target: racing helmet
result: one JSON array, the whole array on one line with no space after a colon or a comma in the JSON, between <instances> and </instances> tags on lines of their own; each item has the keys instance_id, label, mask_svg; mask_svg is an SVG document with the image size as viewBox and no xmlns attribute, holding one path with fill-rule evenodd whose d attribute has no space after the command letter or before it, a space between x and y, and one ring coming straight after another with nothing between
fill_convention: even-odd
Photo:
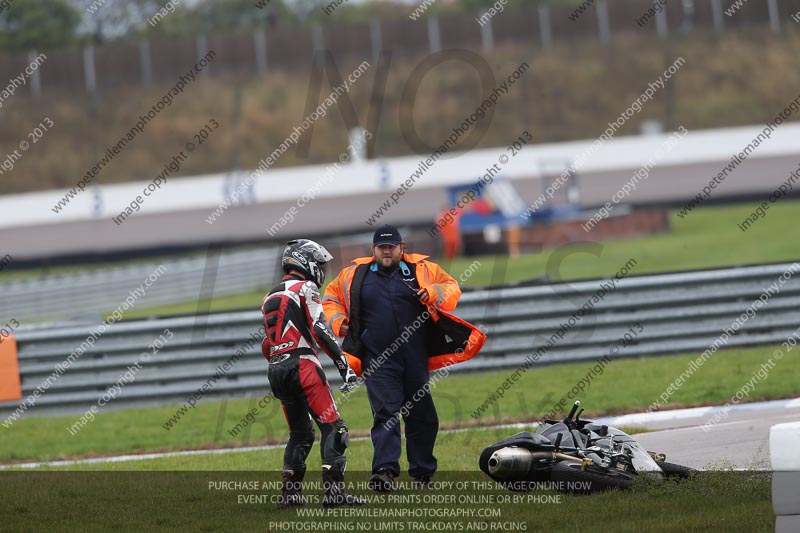
<instances>
[{"instance_id":1,"label":"racing helmet","mask_svg":"<svg viewBox=\"0 0 800 533\"><path fill-rule=\"evenodd\" d=\"M282 261L282 269L286 273L293 269L303 273L304 277L309 280L314 282L320 289L324 283L326 271L325 264L334 257L323 246L311 240L305 239L298 239L287 242L283 252Z\"/></svg>"}]
</instances>

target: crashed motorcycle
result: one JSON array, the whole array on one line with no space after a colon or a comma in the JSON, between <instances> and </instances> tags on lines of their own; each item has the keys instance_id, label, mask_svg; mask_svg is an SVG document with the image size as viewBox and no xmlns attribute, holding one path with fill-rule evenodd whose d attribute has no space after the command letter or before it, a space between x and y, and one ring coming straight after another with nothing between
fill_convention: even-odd
<instances>
[{"instance_id":1,"label":"crashed motorcycle","mask_svg":"<svg viewBox=\"0 0 800 533\"><path fill-rule=\"evenodd\" d=\"M579 411L580 401L576 401L567 416L561 421L545 419L534 432L522 432L502 440L484 449L479 460L480 470L509 490L524 492L543 486L569 492L589 493L613 489L628 489L638 475L648 475L653 477L686 478L694 471L687 467L667 462L665 455L648 451L630 435L617 428L580 419L583 409Z\"/></svg>"}]
</instances>

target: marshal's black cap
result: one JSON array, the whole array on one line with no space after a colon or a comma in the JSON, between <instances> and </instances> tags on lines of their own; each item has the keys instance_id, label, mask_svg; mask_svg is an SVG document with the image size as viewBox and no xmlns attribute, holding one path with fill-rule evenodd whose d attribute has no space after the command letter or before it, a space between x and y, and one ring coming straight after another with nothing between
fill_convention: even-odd
<instances>
[{"instance_id":1,"label":"marshal's black cap","mask_svg":"<svg viewBox=\"0 0 800 533\"><path fill-rule=\"evenodd\" d=\"M393 245L397 245L401 244L402 240L400 233L395 227L387 224L387 225L382 226L375 231L373 239L373 245L389 244Z\"/></svg>"}]
</instances>

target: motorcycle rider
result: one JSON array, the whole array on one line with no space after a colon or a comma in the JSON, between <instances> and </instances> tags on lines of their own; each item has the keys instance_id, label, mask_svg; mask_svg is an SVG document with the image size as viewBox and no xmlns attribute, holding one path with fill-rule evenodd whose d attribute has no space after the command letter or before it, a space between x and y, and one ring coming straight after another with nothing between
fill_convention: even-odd
<instances>
[{"instance_id":1,"label":"motorcycle rider","mask_svg":"<svg viewBox=\"0 0 800 533\"><path fill-rule=\"evenodd\" d=\"M345 387L356 382L356 375L349 365L327 324L322 308L319 290L325 280L325 265L333 257L324 247L311 240L300 239L287 242L282 257L282 266L285 276L263 299L262 310L267 335L262 343L262 352L269 363L268 376L272 392L281 403L290 431L283 462L282 491L279 507L284 508L305 505L301 487L306 468L305 461L314 442L315 436L309 413L321 431L321 449L324 493L323 506L361 505L367 503L364 499L348 494L344 488L343 476L347 462L343 454L348 444L348 428L339 414L327 380L317 356L319 347L333 360L345 383Z\"/></svg>"}]
</instances>

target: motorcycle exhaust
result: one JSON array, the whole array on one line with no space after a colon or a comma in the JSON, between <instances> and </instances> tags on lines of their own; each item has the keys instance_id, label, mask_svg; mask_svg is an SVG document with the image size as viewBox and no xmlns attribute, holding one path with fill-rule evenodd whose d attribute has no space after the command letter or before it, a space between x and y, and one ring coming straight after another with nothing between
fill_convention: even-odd
<instances>
[{"instance_id":1,"label":"motorcycle exhaust","mask_svg":"<svg viewBox=\"0 0 800 533\"><path fill-rule=\"evenodd\" d=\"M517 476L521 474L526 474L529 470L533 460L532 453L526 449L515 447L507 447L495 451L491 456L488 462L489 473L500 478L504 478L510 475Z\"/></svg>"},{"instance_id":2,"label":"motorcycle exhaust","mask_svg":"<svg viewBox=\"0 0 800 533\"><path fill-rule=\"evenodd\" d=\"M524 477L529 471L533 461L563 459L573 461L579 461L578 458L556 452L542 451L532 452L526 449L517 447L507 447L495 451L491 456L488 462L488 469L490 474L502 479L509 476L518 477L521 473Z\"/></svg>"}]
</instances>

